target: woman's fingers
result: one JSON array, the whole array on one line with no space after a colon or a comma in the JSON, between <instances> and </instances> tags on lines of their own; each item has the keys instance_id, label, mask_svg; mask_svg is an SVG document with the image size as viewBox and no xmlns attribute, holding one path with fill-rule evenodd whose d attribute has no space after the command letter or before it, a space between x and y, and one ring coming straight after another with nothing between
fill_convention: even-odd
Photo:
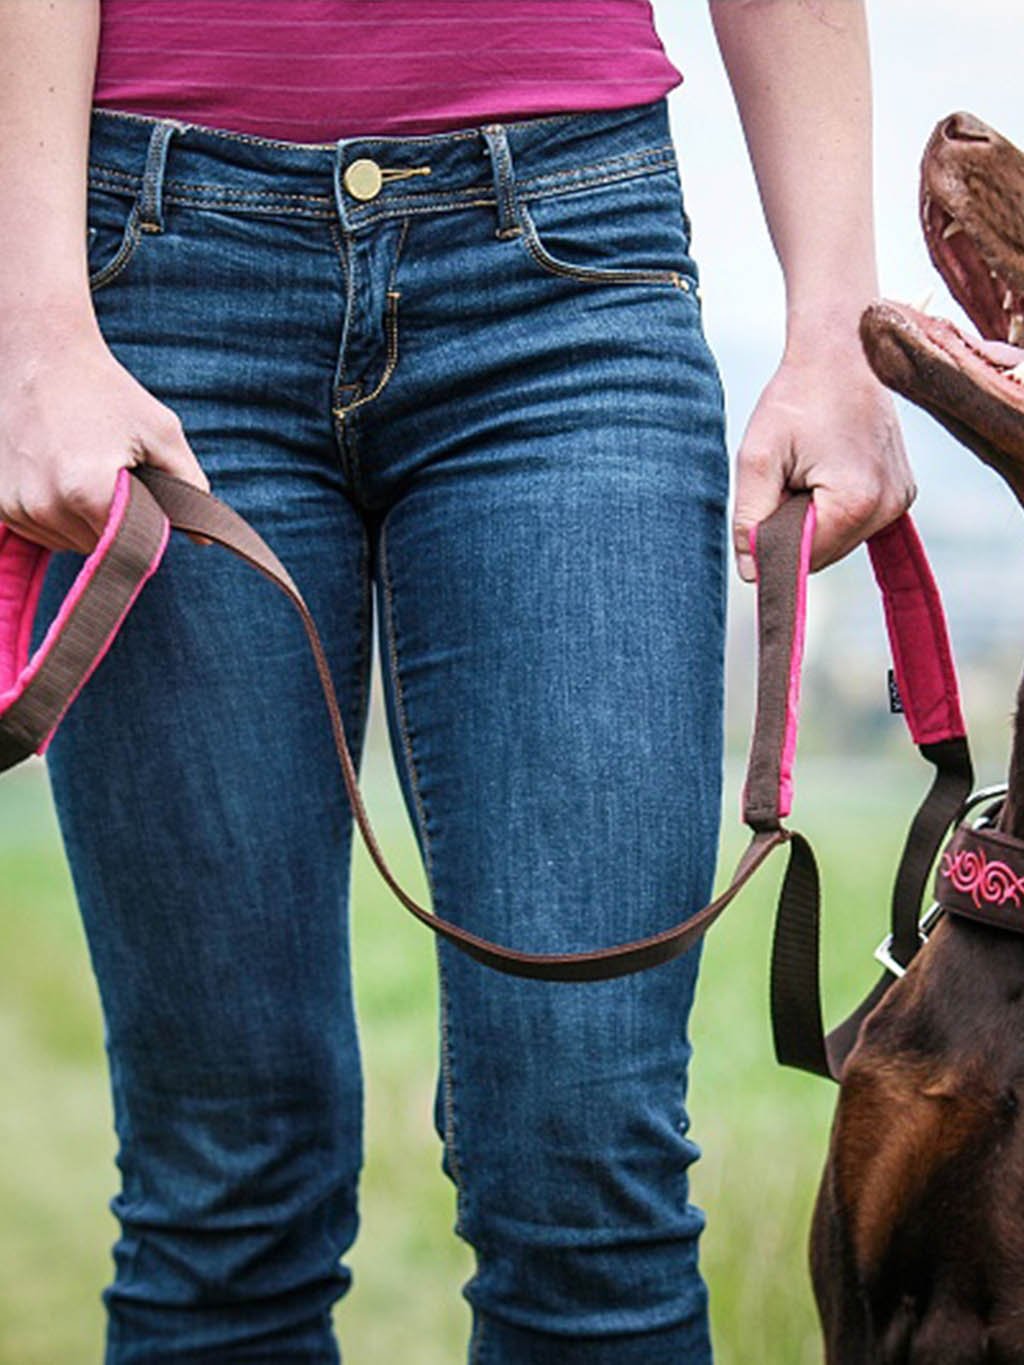
<instances>
[{"instance_id":1,"label":"woman's fingers","mask_svg":"<svg viewBox=\"0 0 1024 1365\"><path fill-rule=\"evenodd\" d=\"M757 525L771 515L787 496L785 473L786 461L782 451L760 434L757 423L751 423L738 456L735 505L733 521L733 540L738 572L744 581L754 581L756 575L754 558L751 549L751 533Z\"/></svg>"},{"instance_id":2,"label":"woman's fingers","mask_svg":"<svg viewBox=\"0 0 1024 1365\"><path fill-rule=\"evenodd\" d=\"M52 549L89 554L95 549L108 521L119 469L149 462L209 493L209 482L187 438L178 415L157 399L114 357L96 328L86 328L57 342L47 330L23 342L16 361L0 375L0 520L24 537ZM192 534L195 543L209 544L208 538Z\"/></svg>"}]
</instances>

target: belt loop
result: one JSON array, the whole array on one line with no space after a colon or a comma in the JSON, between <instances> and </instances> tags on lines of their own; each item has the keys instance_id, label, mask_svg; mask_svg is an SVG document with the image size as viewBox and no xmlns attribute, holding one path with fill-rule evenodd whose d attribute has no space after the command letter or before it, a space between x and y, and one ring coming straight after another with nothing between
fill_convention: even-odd
<instances>
[{"instance_id":1,"label":"belt loop","mask_svg":"<svg viewBox=\"0 0 1024 1365\"><path fill-rule=\"evenodd\" d=\"M342 137L335 140L332 164L332 188L335 207L342 232L346 234L350 232L352 225L346 202L346 196L343 190L343 165L349 145L358 139Z\"/></svg>"},{"instance_id":2,"label":"belt loop","mask_svg":"<svg viewBox=\"0 0 1024 1365\"><path fill-rule=\"evenodd\" d=\"M187 129L190 125L181 121L167 118L156 122L150 135L139 201L139 227L146 231L163 232L162 192L169 142L175 131Z\"/></svg>"},{"instance_id":3,"label":"belt loop","mask_svg":"<svg viewBox=\"0 0 1024 1365\"><path fill-rule=\"evenodd\" d=\"M516 195L514 167L505 127L499 123L480 126L486 143L486 151L490 156L498 216L498 225L495 236L506 238L520 235L523 230L519 220L518 200Z\"/></svg>"}]
</instances>

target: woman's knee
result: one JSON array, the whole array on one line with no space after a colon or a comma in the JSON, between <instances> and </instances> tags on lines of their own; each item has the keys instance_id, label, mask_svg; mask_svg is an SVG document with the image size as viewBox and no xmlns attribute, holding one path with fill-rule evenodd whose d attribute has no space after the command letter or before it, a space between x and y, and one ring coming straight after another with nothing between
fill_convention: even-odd
<instances>
[{"instance_id":1,"label":"woman's knee","mask_svg":"<svg viewBox=\"0 0 1024 1365\"><path fill-rule=\"evenodd\" d=\"M109 1292L111 1304L138 1302L167 1308L216 1309L233 1304L255 1304L344 1290L347 1278L336 1263L354 1240L357 1227L357 1189L362 1153L360 1093L340 1079L297 1065L288 1075L227 1067L219 1076L197 1075L191 1085L178 1076L141 1078L132 1067L114 1067L114 1095L122 1189L110 1203L123 1232L117 1247L118 1280Z\"/></svg>"}]
</instances>

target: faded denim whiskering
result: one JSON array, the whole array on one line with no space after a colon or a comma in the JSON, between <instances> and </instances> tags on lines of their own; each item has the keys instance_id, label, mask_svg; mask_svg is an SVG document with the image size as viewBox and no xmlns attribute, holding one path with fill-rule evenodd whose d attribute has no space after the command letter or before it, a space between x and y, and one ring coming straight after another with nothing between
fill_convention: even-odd
<instances>
[{"instance_id":1,"label":"faded denim whiskering","mask_svg":"<svg viewBox=\"0 0 1024 1365\"><path fill-rule=\"evenodd\" d=\"M666 101L443 132L300 144L94 108L90 140L88 253L95 310L112 353L178 415L215 492L255 525L292 573L318 621L357 756L367 716L373 613L377 612L388 725L398 774L439 913L521 951L581 951L657 932L701 906L710 894L719 820L727 478L721 384L707 344ZM362 1069L350 976L348 902L352 825L314 664L297 613L257 572L226 552L178 535L53 742L46 762L102 1003L120 1173L105 1365L337 1365L331 1310L349 1287L363 1146ZM704 1214L689 1201L688 1020L701 950L637 975L596 983L545 983L500 975L437 940L440 998L435 1123L456 1197L456 1230L475 1250L468 1359L475 1365L703 1365L712 1358L697 1250ZM54 554L36 620L35 648L83 558ZM379 193L360 199L349 166L366 158L384 171Z\"/></svg>"}]
</instances>

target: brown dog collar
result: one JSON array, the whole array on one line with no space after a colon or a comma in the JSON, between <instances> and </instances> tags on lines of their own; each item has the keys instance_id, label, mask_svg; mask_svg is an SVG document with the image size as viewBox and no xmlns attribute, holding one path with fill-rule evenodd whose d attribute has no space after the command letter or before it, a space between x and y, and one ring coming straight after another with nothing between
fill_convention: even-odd
<instances>
[{"instance_id":1,"label":"brown dog collar","mask_svg":"<svg viewBox=\"0 0 1024 1365\"><path fill-rule=\"evenodd\" d=\"M976 919L1010 931L1024 932L1024 842L994 828L977 828L960 824L942 853L935 879L935 899L943 910Z\"/></svg>"}]
</instances>

